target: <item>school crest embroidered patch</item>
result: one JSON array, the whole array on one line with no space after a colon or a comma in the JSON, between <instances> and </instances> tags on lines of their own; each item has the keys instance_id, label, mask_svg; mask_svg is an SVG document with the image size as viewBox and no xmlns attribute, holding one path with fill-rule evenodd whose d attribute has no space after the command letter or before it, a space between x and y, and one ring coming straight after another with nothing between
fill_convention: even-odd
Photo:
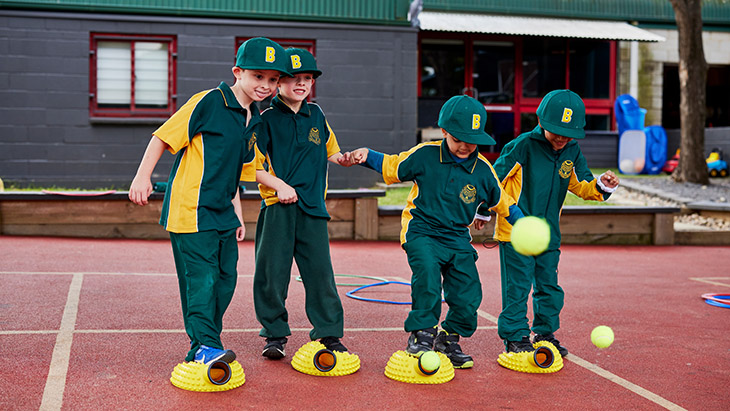
<instances>
[{"instance_id":1,"label":"school crest embroidered patch","mask_svg":"<svg viewBox=\"0 0 730 411\"><path fill-rule=\"evenodd\" d=\"M476 189L473 185L469 184L462 189L460 194L460 198L463 202L468 204L473 203L476 199Z\"/></svg>"},{"instance_id":2,"label":"school crest embroidered patch","mask_svg":"<svg viewBox=\"0 0 730 411\"><path fill-rule=\"evenodd\" d=\"M568 160L564 161L560 168L559 173L560 177L564 179L570 178L574 166L572 161Z\"/></svg>"},{"instance_id":3,"label":"school crest embroidered patch","mask_svg":"<svg viewBox=\"0 0 730 411\"><path fill-rule=\"evenodd\" d=\"M256 136L256 132L252 133L251 137L248 142L248 151L251 151L253 147L256 142L257 137Z\"/></svg>"},{"instance_id":4,"label":"school crest embroidered patch","mask_svg":"<svg viewBox=\"0 0 730 411\"><path fill-rule=\"evenodd\" d=\"M310 129L308 139L315 144L319 145L321 142L318 128L314 128Z\"/></svg>"}]
</instances>

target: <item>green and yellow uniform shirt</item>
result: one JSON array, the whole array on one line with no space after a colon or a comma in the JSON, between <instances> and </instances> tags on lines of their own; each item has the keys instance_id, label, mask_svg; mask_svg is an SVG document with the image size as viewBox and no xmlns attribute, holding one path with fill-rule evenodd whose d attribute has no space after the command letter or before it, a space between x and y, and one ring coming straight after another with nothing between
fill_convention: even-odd
<instances>
[{"instance_id":1,"label":"green and yellow uniform shirt","mask_svg":"<svg viewBox=\"0 0 730 411\"><path fill-rule=\"evenodd\" d=\"M239 227L240 223L232 204L242 173L242 164L254 161L255 132L262 122L254 103L249 108L252 117L246 127L247 112L237 101L233 92L227 84L221 83L217 88L201 92L193 96L169 119L153 133L169 146L169 151L177 155L170 174L164 200L160 223L168 231L178 233L191 233L209 230L226 230Z\"/></svg>"},{"instance_id":2,"label":"green and yellow uniform shirt","mask_svg":"<svg viewBox=\"0 0 730 411\"><path fill-rule=\"evenodd\" d=\"M546 219L551 229L551 239L548 250L559 249L561 237L559 226L559 220L567 190L586 200L603 201L611 195L597 187L597 182L590 170L577 142L573 140L557 152L545 137L543 129L538 125L533 131L522 134L505 146L495 163L494 167L505 191L515 199L520 209L527 215L542 217ZM495 228L495 239L504 242L510 241L512 227L502 216L498 216Z\"/></svg>"},{"instance_id":3,"label":"green and yellow uniform shirt","mask_svg":"<svg viewBox=\"0 0 730 411\"><path fill-rule=\"evenodd\" d=\"M295 112L277 96L272 100L271 107L262 113L263 125L257 141L258 151L266 157L264 162L257 152L257 169L266 169L271 174L279 178L296 190L298 199L297 205L310 216L330 218L325 205L328 169L328 158L340 151L335 135L326 120L323 112L317 104L303 102L299 112ZM260 193L263 199L262 208L279 202L276 192L272 188L259 184Z\"/></svg>"},{"instance_id":4,"label":"green and yellow uniform shirt","mask_svg":"<svg viewBox=\"0 0 730 411\"><path fill-rule=\"evenodd\" d=\"M448 248L459 250L472 250L469 228L479 207L484 206L502 215L509 215L509 206L514 204L514 200L504 193L500 185L495 172L488 160L476 151L462 162L456 162L449 152L446 140L423 143L397 155L384 155L382 169L383 180L388 184L404 181L413 181L414 185L409 194L406 206L402 214L402 230L400 235L401 245L418 236L427 236L435 239Z\"/></svg>"}]
</instances>

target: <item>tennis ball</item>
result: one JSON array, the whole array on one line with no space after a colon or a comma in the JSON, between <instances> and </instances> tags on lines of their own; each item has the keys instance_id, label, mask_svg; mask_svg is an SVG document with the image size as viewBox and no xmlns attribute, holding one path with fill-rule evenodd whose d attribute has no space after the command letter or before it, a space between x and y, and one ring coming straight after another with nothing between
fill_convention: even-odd
<instances>
[{"instance_id":1,"label":"tennis ball","mask_svg":"<svg viewBox=\"0 0 730 411\"><path fill-rule=\"evenodd\" d=\"M513 226L511 236L511 241L512 245L517 252L523 255L531 256L540 254L546 250L550 241L550 228L545 219L533 216L527 216L518 220Z\"/></svg>"},{"instance_id":2,"label":"tennis ball","mask_svg":"<svg viewBox=\"0 0 730 411\"><path fill-rule=\"evenodd\" d=\"M440 367L441 363L440 359L438 355L435 351L427 351L420 355L419 360L418 358L419 368L427 375L431 375L435 373Z\"/></svg>"},{"instance_id":3,"label":"tennis ball","mask_svg":"<svg viewBox=\"0 0 730 411\"><path fill-rule=\"evenodd\" d=\"M599 348L607 348L613 343L614 339L614 334L611 328L607 326L596 326L591 333L591 340L594 345Z\"/></svg>"}]
</instances>

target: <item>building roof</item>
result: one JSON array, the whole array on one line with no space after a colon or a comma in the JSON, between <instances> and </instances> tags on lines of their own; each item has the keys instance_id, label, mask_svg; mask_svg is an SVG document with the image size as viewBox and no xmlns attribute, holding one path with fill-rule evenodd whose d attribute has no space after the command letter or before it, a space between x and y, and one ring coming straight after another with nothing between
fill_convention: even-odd
<instances>
[{"instance_id":1,"label":"building roof","mask_svg":"<svg viewBox=\"0 0 730 411\"><path fill-rule=\"evenodd\" d=\"M624 22L551 18L463 13L452 13L424 11L417 16L421 30L430 31L462 32L477 33L577 38L651 42L664 41L663 37Z\"/></svg>"},{"instance_id":2,"label":"building roof","mask_svg":"<svg viewBox=\"0 0 730 411\"><path fill-rule=\"evenodd\" d=\"M515 16L528 16L622 21L635 21L641 24L675 24L674 10L669 0L508 0L423 0L423 10L432 11L473 13L496 14ZM703 24L707 25L730 26L730 0L702 0L702 14Z\"/></svg>"}]
</instances>

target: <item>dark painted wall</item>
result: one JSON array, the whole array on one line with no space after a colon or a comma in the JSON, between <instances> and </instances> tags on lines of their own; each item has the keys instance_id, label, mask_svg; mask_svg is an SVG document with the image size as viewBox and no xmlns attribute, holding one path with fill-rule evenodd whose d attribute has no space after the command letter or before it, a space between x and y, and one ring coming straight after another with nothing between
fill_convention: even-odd
<instances>
[{"instance_id":1,"label":"dark painted wall","mask_svg":"<svg viewBox=\"0 0 730 411\"><path fill-rule=\"evenodd\" d=\"M177 36L177 108L198 91L216 87L221 80L231 84L236 37L259 36L287 39L315 39L319 67L325 72L316 82L316 101L323 109L343 151L367 145L386 152L397 152L413 146L416 140L417 34L414 28L244 20L205 19L43 12L4 11L0 19L0 177L8 184L94 188L101 187L128 188L151 135L161 122L136 122L125 120L94 122L89 118L89 32L163 34ZM330 188L369 187L380 181L377 174L361 167L346 169L333 165L330 170ZM165 180L173 160L173 155L163 154L152 181Z\"/></svg>"}]
</instances>

